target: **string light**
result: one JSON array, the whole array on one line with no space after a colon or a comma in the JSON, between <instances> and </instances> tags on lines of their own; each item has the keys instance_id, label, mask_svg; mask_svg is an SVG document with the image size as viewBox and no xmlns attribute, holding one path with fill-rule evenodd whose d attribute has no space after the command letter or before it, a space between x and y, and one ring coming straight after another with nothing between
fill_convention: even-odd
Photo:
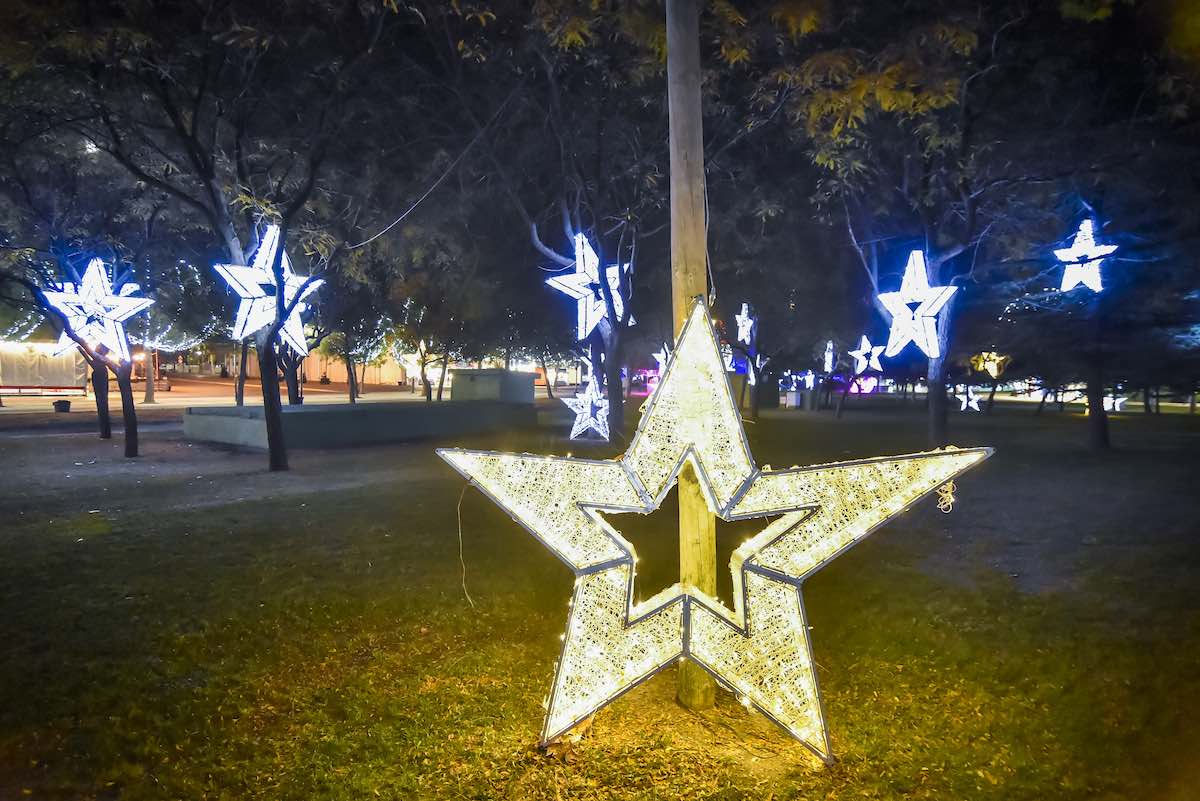
<instances>
[{"instance_id":1,"label":"string light","mask_svg":"<svg viewBox=\"0 0 1200 801\"><path fill-rule=\"evenodd\" d=\"M154 299L131 296L141 288L135 283L125 282L118 293L114 294L106 266L100 258L93 258L89 263L78 287L73 283L64 283L61 290L44 291L44 295L48 303L64 315L71 331L94 347L102 346L119 362L130 361L130 353L124 325L124 321L148 308L154 303ZM59 341L61 353L77 345L64 329Z\"/></svg>"},{"instance_id":2,"label":"string light","mask_svg":"<svg viewBox=\"0 0 1200 801\"><path fill-rule=\"evenodd\" d=\"M278 289L274 272L272 268L277 251L285 246L280 241L280 227L272 223L266 230L250 266L215 264L214 268L239 297L240 301L231 333L233 339L241 341L274 322L276 318ZM308 345L304 330L302 318L308 307L303 301L324 283L323 279L312 279L294 274L285 249L281 256L281 267L284 284L284 305L295 303L279 331L281 340L299 355L308 354Z\"/></svg>"},{"instance_id":3,"label":"string light","mask_svg":"<svg viewBox=\"0 0 1200 801\"><path fill-rule=\"evenodd\" d=\"M1070 247L1053 251L1055 255L1065 266L1060 291L1066 292L1081 284L1098 293L1103 289L1100 268L1103 259L1118 249L1117 245L1098 245L1094 238L1094 222L1090 219L1086 219L1081 222Z\"/></svg>"},{"instance_id":4,"label":"string light","mask_svg":"<svg viewBox=\"0 0 1200 801\"><path fill-rule=\"evenodd\" d=\"M702 303L698 301L681 333L663 378L647 404L627 452L618 460L595 460L451 449L438 450L439 455L515 518L576 573L576 581L561 656L547 703L542 742L554 741L616 697L683 656L694 660L747 704L763 712L826 761L832 759L800 591L803 581L836 555L956 475L990 455L990 449L948 449L928 453L777 471L755 467L724 369L718 339ZM691 586L676 583L644 602L634 603L636 552L604 515L650 512L659 506L686 462L693 466L710 511L728 520L779 517L736 550L730 564L734 582L734 609Z\"/></svg>"},{"instance_id":5,"label":"string light","mask_svg":"<svg viewBox=\"0 0 1200 801\"><path fill-rule=\"evenodd\" d=\"M878 294L879 301L892 314L892 322L888 341L884 355L891 358L899 354L910 341L931 359L940 357L940 346L937 334L937 318L943 308L957 290L954 286L930 287L924 253L920 250L912 250L909 256L899 291Z\"/></svg>"}]
</instances>

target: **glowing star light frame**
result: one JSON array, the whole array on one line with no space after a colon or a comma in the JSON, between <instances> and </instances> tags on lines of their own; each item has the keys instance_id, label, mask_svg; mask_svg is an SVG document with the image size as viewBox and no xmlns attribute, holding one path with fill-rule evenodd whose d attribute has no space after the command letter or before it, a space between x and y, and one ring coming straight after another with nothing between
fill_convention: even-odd
<instances>
[{"instance_id":1,"label":"glowing star light frame","mask_svg":"<svg viewBox=\"0 0 1200 801\"><path fill-rule=\"evenodd\" d=\"M697 303L681 333L662 380L645 407L636 432L624 457L610 461L452 449L438 450L441 456L533 534L575 573L575 590L541 736L543 743L555 740L613 700L680 658L692 659L748 704L762 711L824 761L832 760L800 588L805 578L892 517L989 455L990 449L959 449L777 471L756 468L723 366L717 337L702 302ZM692 465L711 511L727 520L780 516L733 554L734 609L690 586L675 584L642 603L634 603L635 552L604 515L650 512L660 505L686 462Z\"/></svg>"},{"instance_id":2,"label":"glowing star light frame","mask_svg":"<svg viewBox=\"0 0 1200 801\"><path fill-rule=\"evenodd\" d=\"M129 362L130 354L124 321L149 308L155 301L149 298L131 296L140 289L136 283L125 283L118 294L114 294L105 264L100 258L92 258L78 284L64 283L61 290L44 291L43 295L51 306L64 315L71 330L94 348L102 345L120 362ZM64 330L60 337L58 354L77 346L75 342Z\"/></svg>"},{"instance_id":3,"label":"glowing star light frame","mask_svg":"<svg viewBox=\"0 0 1200 801\"><path fill-rule=\"evenodd\" d=\"M912 250L909 256L899 291L878 294L878 300L892 314L892 323L884 356L891 358L899 354L910 341L931 359L940 357L940 345L937 334L937 319L943 308L957 290L955 286L931 287L928 280L927 266L923 250ZM917 304L915 309L908 304Z\"/></svg>"},{"instance_id":4,"label":"glowing star light frame","mask_svg":"<svg viewBox=\"0 0 1200 801\"><path fill-rule=\"evenodd\" d=\"M1094 236L1094 222L1090 219L1083 219L1070 247L1053 251L1056 258L1065 265L1060 291L1066 292L1081 284L1098 293L1103 289L1100 267L1104 259L1119 248L1115 245L1097 245Z\"/></svg>"},{"instance_id":5,"label":"glowing star light frame","mask_svg":"<svg viewBox=\"0 0 1200 801\"><path fill-rule=\"evenodd\" d=\"M588 383L584 391L573 398L562 398L563 403L574 412L576 416L570 435L570 439L578 439L590 430L594 430L606 442L609 438L609 426L608 421L609 401L599 389L599 383L594 377Z\"/></svg>"},{"instance_id":6,"label":"glowing star light frame","mask_svg":"<svg viewBox=\"0 0 1200 801\"><path fill-rule=\"evenodd\" d=\"M241 341L274 322L277 308L277 291L275 275L272 268L276 254L281 246L279 225L268 225L250 266L215 264L214 268L239 297L240 301L231 333L233 339ZM299 295L290 313L279 330L280 338L297 354L304 355L308 354L308 345L303 326L302 315L308 308L303 300L323 285L324 279L311 279L293 274L289 257L284 249L281 258L281 266L284 282L284 304L290 304Z\"/></svg>"},{"instance_id":7,"label":"glowing star light frame","mask_svg":"<svg viewBox=\"0 0 1200 801\"><path fill-rule=\"evenodd\" d=\"M581 341L587 338L602 319L607 316L607 308L600 285L600 275L599 258L583 233L577 233L575 237L575 271L546 279L546 284L577 301L577 339ZM619 318L624 314L624 303L620 290L621 276L629 271L630 263L620 265L609 265L603 270L611 291L615 315ZM629 321L630 326L635 325L632 316Z\"/></svg>"},{"instance_id":8,"label":"glowing star light frame","mask_svg":"<svg viewBox=\"0 0 1200 801\"><path fill-rule=\"evenodd\" d=\"M854 360L854 372L857 376L870 370L882 372L882 367L879 356L885 350L884 346L873 346L865 334L861 336L859 348L848 352Z\"/></svg>"}]
</instances>

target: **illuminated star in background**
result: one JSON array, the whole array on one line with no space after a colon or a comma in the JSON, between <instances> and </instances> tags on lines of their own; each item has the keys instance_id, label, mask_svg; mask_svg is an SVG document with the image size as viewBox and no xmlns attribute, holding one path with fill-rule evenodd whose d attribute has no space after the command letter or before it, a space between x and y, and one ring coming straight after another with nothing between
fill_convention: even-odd
<instances>
[{"instance_id":1,"label":"illuminated star in background","mask_svg":"<svg viewBox=\"0 0 1200 801\"><path fill-rule=\"evenodd\" d=\"M862 335L858 349L848 352L855 360L854 373L858 374L865 373L868 369L883 372L879 357L884 350L884 346L872 346L866 335Z\"/></svg>"},{"instance_id":2,"label":"illuminated star in background","mask_svg":"<svg viewBox=\"0 0 1200 801\"><path fill-rule=\"evenodd\" d=\"M660 349L653 354L653 357L657 364L657 369L660 374L665 371L666 365L670 355L670 346L665 342Z\"/></svg>"},{"instance_id":3,"label":"illuminated star in background","mask_svg":"<svg viewBox=\"0 0 1200 801\"><path fill-rule=\"evenodd\" d=\"M279 225L269 225L249 266L219 264L213 265L216 271L241 298L231 333L232 338L240 341L275 322L277 309L276 296L278 291L272 266L278 249L283 246L279 240ZM288 304L299 297L280 330L280 338L297 354L304 355L309 351L303 327L302 315L309 308L303 301L324 283L323 279L311 280L293 273L290 261L285 249L280 260L284 281L284 303Z\"/></svg>"},{"instance_id":4,"label":"illuminated star in background","mask_svg":"<svg viewBox=\"0 0 1200 801\"><path fill-rule=\"evenodd\" d=\"M555 276L546 280L546 284L577 301L577 340L584 340L607 314L607 308L600 285L599 258L585 236L581 233L575 235L575 271ZM611 292L615 314L619 317L623 316L624 308L620 288L621 274L629 272L630 264L610 265L604 270ZM629 325L635 324L631 317Z\"/></svg>"},{"instance_id":5,"label":"illuminated star in background","mask_svg":"<svg viewBox=\"0 0 1200 801\"><path fill-rule=\"evenodd\" d=\"M154 299L130 296L140 288L135 283L125 283L118 294L114 294L105 264L100 258L93 258L89 263L78 286L72 283L64 283L61 290L43 292L48 303L64 315L71 330L93 347L103 346L118 362L130 361L130 356L124 321L145 310L154 303ZM61 352L73 348L76 344L64 331L60 338Z\"/></svg>"},{"instance_id":6,"label":"illuminated star in background","mask_svg":"<svg viewBox=\"0 0 1200 801\"><path fill-rule=\"evenodd\" d=\"M609 436L608 414L610 402L598 388L599 382L591 379L582 393L573 398L562 398L563 403L575 413L576 417L570 435L570 439L577 439L593 429L603 440L608 440Z\"/></svg>"},{"instance_id":7,"label":"illuminated star in background","mask_svg":"<svg viewBox=\"0 0 1200 801\"><path fill-rule=\"evenodd\" d=\"M1081 223L1070 247L1053 251L1055 255L1065 266L1060 291L1066 292L1081 284L1098 293L1103 290L1100 268L1103 259L1118 249L1117 245L1098 245L1094 238L1094 222L1090 219L1085 219Z\"/></svg>"},{"instance_id":8,"label":"illuminated star in background","mask_svg":"<svg viewBox=\"0 0 1200 801\"><path fill-rule=\"evenodd\" d=\"M748 705L759 709L825 761L832 760L800 588L803 581L830 559L990 453L989 449L959 449L768 472L755 466L725 373L717 337L702 303L697 303L681 333L662 380L647 404L630 446L622 457L609 461L452 449L438 450L440 455L532 533L575 572L575 587L561 655L547 703L542 742L554 741L615 698L682 657L693 659ZM635 548L609 523L623 513L648 513L659 507L685 463L691 463L711 511L725 519L778 518L736 550L730 564L734 580L733 609L688 585L674 584L646 601L634 603Z\"/></svg>"},{"instance_id":9,"label":"illuminated star in background","mask_svg":"<svg viewBox=\"0 0 1200 801\"><path fill-rule=\"evenodd\" d=\"M753 330L755 323L755 318L750 314L748 304L742 302L740 313L735 315L735 319L737 326L737 341L747 345L751 344Z\"/></svg>"},{"instance_id":10,"label":"illuminated star in background","mask_svg":"<svg viewBox=\"0 0 1200 801\"><path fill-rule=\"evenodd\" d=\"M909 257L899 291L879 294L878 299L892 315L892 323L884 356L891 358L900 353L908 343L912 342L930 358L937 358L941 355L937 332L937 316L958 288L953 286L933 287L929 286L925 257L921 250L913 250Z\"/></svg>"},{"instance_id":11,"label":"illuminated star in background","mask_svg":"<svg viewBox=\"0 0 1200 801\"><path fill-rule=\"evenodd\" d=\"M960 411L967 411L968 408L976 412L980 412L979 401L974 391L972 385L966 385L965 393L961 396L955 394L955 398L960 401Z\"/></svg>"}]
</instances>

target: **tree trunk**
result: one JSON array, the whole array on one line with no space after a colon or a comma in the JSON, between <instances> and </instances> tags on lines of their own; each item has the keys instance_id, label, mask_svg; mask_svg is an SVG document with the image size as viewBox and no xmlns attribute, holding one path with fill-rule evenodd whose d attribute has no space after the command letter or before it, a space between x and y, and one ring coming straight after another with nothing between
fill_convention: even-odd
<instances>
[{"instance_id":1,"label":"tree trunk","mask_svg":"<svg viewBox=\"0 0 1200 801\"><path fill-rule=\"evenodd\" d=\"M604 380L606 393L609 404L608 414L610 438L620 436L624 429L624 396L621 369L622 358L620 352L620 342L619 335L614 332L611 343L606 343L604 366Z\"/></svg>"},{"instance_id":2,"label":"tree trunk","mask_svg":"<svg viewBox=\"0 0 1200 801\"><path fill-rule=\"evenodd\" d=\"M1156 386L1154 390L1154 413L1157 415L1161 413L1161 386Z\"/></svg>"},{"instance_id":3,"label":"tree trunk","mask_svg":"<svg viewBox=\"0 0 1200 801\"><path fill-rule=\"evenodd\" d=\"M419 359L420 379L424 396L426 402L432 402L432 386L427 375L427 370L428 358L427 354L419 354Z\"/></svg>"},{"instance_id":4,"label":"tree trunk","mask_svg":"<svg viewBox=\"0 0 1200 801\"><path fill-rule=\"evenodd\" d=\"M260 339L256 342L260 372L260 380L264 405L264 419L267 436L269 456L269 469L273 471L285 471L289 469L287 452L282 421L282 407L279 389L277 358L274 343Z\"/></svg>"},{"instance_id":5,"label":"tree trunk","mask_svg":"<svg viewBox=\"0 0 1200 801\"><path fill-rule=\"evenodd\" d=\"M948 444L948 400L946 394L946 361L944 356L936 359L929 359L927 376L928 394L928 445L932 448L939 448Z\"/></svg>"},{"instance_id":6,"label":"tree trunk","mask_svg":"<svg viewBox=\"0 0 1200 801\"><path fill-rule=\"evenodd\" d=\"M100 359L96 359L92 364L91 382L96 405L99 439L112 439L111 422L109 408L109 382L108 378L109 370L106 362Z\"/></svg>"},{"instance_id":7,"label":"tree trunk","mask_svg":"<svg viewBox=\"0 0 1200 801\"><path fill-rule=\"evenodd\" d=\"M544 354L540 356L540 363L546 383L547 398L554 399L553 386L553 380L548 369L547 362Z\"/></svg>"},{"instance_id":8,"label":"tree trunk","mask_svg":"<svg viewBox=\"0 0 1200 801\"><path fill-rule=\"evenodd\" d=\"M132 386L132 362L124 362L115 370L122 407L122 414L124 429L124 457L131 458L139 456L139 443L137 419Z\"/></svg>"},{"instance_id":9,"label":"tree trunk","mask_svg":"<svg viewBox=\"0 0 1200 801\"><path fill-rule=\"evenodd\" d=\"M143 404L155 404L155 388L157 357L157 350L148 350L144 349L145 359L144 363L145 381Z\"/></svg>"},{"instance_id":10,"label":"tree trunk","mask_svg":"<svg viewBox=\"0 0 1200 801\"><path fill-rule=\"evenodd\" d=\"M1094 356L1089 367L1086 386L1086 392L1088 403L1088 424L1089 446L1094 449L1108 449L1110 445L1108 426L1108 414L1104 407L1105 393L1102 362L1098 356Z\"/></svg>"},{"instance_id":11,"label":"tree trunk","mask_svg":"<svg viewBox=\"0 0 1200 801\"><path fill-rule=\"evenodd\" d=\"M1151 395L1151 390L1149 385L1143 386L1143 414L1152 414Z\"/></svg>"},{"instance_id":12,"label":"tree trunk","mask_svg":"<svg viewBox=\"0 0 1200 801\"><path fill-rule=\"evenodd\" d=\"M1193 389L1189 396L1189 414L1195 414L1196 410L1196 391Z\"/></svg>"},{"instance_id":13,"label":"tree trunk","mask_svg":"<svg viewBox=\"0 0 1200 801\"><path fill-rule=\"evenodd\" d=\"M993 379L987 402L986 414L991 416L995 401L995 396L997 391L999 380L998 379Z\"/></svg>"},{"instance_id":14,"label":"tree trunk","mask_svg":"<svg viewBox=\"0 0 1200 801\"><path fill-rule=\"evenodd\" d=\"M700 0L667 0L666 12L669 139L672 301L674 330L677 336L689 316L697 296L707 297L707 256L699 30ZM681 582L715 596L716 588L715 521L706 504L697 478L689 463L678 476L680 573ZM715 701L715 683L698 664L686 660L679 665L677 697L685 707L696 710L711 707Z\"/></svg>"},{"instance_id":15,"label":"tree trunk","mask_svg":"<svg viewBox=\"0 0 1200 801\"><path fill-rule=\"evenodd\" d=\"M347 374L347 387L349 403L356 403L358 393L356 375L352 356L347 352L345 356L345 363Z\"/></svg>"},{"instance_id":16,"label":"tree trunk","mask_svg":"<svg viewBox=\"0 0 1200 801\"><path fill-rule=\"evenodd\" d=\"M848 394L850 390L852 381L847 381L844 386L841 392L836 406L835 419L841 419Z\"/></svg>"},{"instance_id":17,"label":"tree trunk","mask_svg":"<svg viewBox=\"0 0 1200 801\"><path fill-rule=\"evenodd\" d=\"M450 348L448 347L442 359L442 367L437 389L437 401L440 402L443 400L443 394L446 375L448 371L448 361L450 357Z\"/></svg>"},{"instance_id":18,"label":"tree trunk","mask_svg":"<svg viewBox=\"0 0 1200 801\"><path fill-rule=\"evenodd\" d=\"M284 375L289 405L300 405L304 402L299 380L300 357L281 345L278 360Z\"/></svg>"},{"instance_id":19,"label":"tree trunk","mask_svg":"<svg viewBox=\"0 0 1200 801\"><path fill-rule=\"evenodd\" d=\"M358 396L362 397L364 393L364 388L366 381L366 376L367 364L365 360L359 364L359 376L355 384L355 391Z\"/></svg>"},{"instance_id":20,"label":"tree trunk","mask_svg":"<svg viewBox=\"0 0 1200 801\"><path fill-rule=\"evenodd\" d=\"M235 387L235 404L238 406L244 406L245 386L248 358L249 340L243 340L241 344L240 353L240 365Z\"/></svg>"}]
</instances>

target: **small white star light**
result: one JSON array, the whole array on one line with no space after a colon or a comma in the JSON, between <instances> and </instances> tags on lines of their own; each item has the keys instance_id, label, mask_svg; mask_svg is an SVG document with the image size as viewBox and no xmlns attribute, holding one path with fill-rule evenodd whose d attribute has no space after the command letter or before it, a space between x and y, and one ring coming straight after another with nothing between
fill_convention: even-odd
<instances>
[{"instance_id":1,"label":"small white star light","mask_svg":"<svg viewBox=\"0 0 1200 801\"><path fill-rule=\"evenodd\" d=\"M240 300L231 334L233 339L240 341L274 322L276 317L278 291L272 267L278 249L284 246L280 241L279 226L269 224L249 266L221 264L214 265L214 269L238 295ZM290 261L285 249L280 260L284 281L284 304L289 304L300 295L280 330L281 340L300 356L308 353L308 346L303 326L302 315L308 309L304 300L324 283L323 279L311 280L293 273Z\"/></svg>"},{"instance_id":2,"label":"small white star light","mask_svg":"<svg viewBox=\"0 0 1200 801\"><path fill-rule=\"evenodd\" d=\"M882 372L882 368L879 357L884 350L884 346L872 346L866 335L862 335L858 349L849 351L855 362L854 371L856 375L871 370Z\"/></svg>"},{"instance_id":3,"label":"small white star light","mask_svg":"<svg viewBox=\"0 0 1200 801\"><path fill-rule=\"evenodd\" d=\"M933 287L929 285L924 252L913 249L909 257L899 291L878 294L879 300L893 317L888 341L884 355L890 358L899 354L910 341L930 358L937 358L941 355L937 332L937 316L958 288L953 286Z\"/></svg>"},{"instance_id":4,"label":"small white star light","mask_svg":"<svg viewBox=\"0 0 1200 801\"><path fill-rule=\"evenodd\" d=\"M583 233L575 234L575 271L555 276L546 280L546 284L577 301L577 340L584 340L608 313L600 285L599 258ZM620 291L621 274L628 272L630 264L610 265L604 271L611 291L615 313L620 318L624 312L623 300ZM631 317L629 325L635 324Z\"/></svg>"},{"instance_id":5,"label":"small white star light","mask_svg":"<svg viewBox=\"0 0 1200 801\"><path fill-rule=\"evenodd\" d=\"M592 380L588 382L584 391L573 398L562 398L563 403L575 413L576 417L570 435L570 439L577 439L593 429L601 438L607 441L609 437L609 428L608 421L609 401L599 389L599 381Z\"/></svg>"},{"instance_id":6,"label":"small white star light","mask_svg":"<svg viewBox=\"0 0 1200 801\"><path fill-rule=\"evenodd\" d=\"M667 362L670 354L670 348L667 343L663 343L662 347L652 355L657 365L657 370L660 375L665 371Z\"/></svg>"},{"instance_id":7,"label":"small white star light","mask_svg":"<svg viewBox=\"0 0 1200 801\"><path fill-rule=\"evenodd\" d=\"M971 385L965 385L965 393L960 396L956 394L954 396L960 403L960 411L966 411L970 409L976 412L980 412L979 401Z\"/></svg>"},{"instance_id":8,"label":"small white star light","mask_svg":"<svg viewBox=\"0 0 1200 801\"><path fill-rule=\"evenodd\" d=\"M737 341L747 345L751 344L756 321L755 317L751 314L747 303L742 303L740 312L734 316L737 327Z\"/></svg>"},{"instance_id":9,"label":"small white star light","mask_svg":"<svg viewBox=\"0 0 1200 801\"><path fill-rule=\"evenodd\" d=\"M453 449L438 450L441 456L533 534L575 573L575 586L562 651L548 699L542 741L554 741L609 702L682 657L695 661L748 705L760 710L825 761L832 760L801 591L802 582L835 556L938 487L989 456L990 449L946 449L928 453L782 470L756 468L723 367L717 337L702 302L697 303L681 333L663 378L647 404L628 450L614 461ZM733 608L689 585L675 584L641 603L634 602L636 552L612 524L623 513L648 513L659 507L686 462L692 464L711 512L727 520L765 518L762 531L735 550L730 565L733 576Z\"/></svg>"},{"instance_id":10,"label":"small white star light","mask_svg":"<svg viewBox=\"0 0 1200 801\"><path fill-rule=\"evenodd\" d=\"M1127 397L1119 397L1115 398L1110 396L1105 396L1103 400L1103 407L1105 411L1112 412L1121 412L1123 406L1128 399ZM1090 412L1090 408L1087 404L1087 400L1085 395L1084 399L1085 405L1085 411Z\"/></svg>"},{"instance_id":11,"label":"small white star light","mask_svg":"<svg viewBox=\"0 0 1200 801\"><path fill-rule=\"evenodd\" d=\"M114 294L105 264L100 258L93 258L89 263L79 284L64 283L61 290L44 291L46 301L65 316L70 329L93 347L103 346L118 362L130 361L130 355L124 321L145 310L154 303L154 299L131 296L140 289L136 283L125 283L118 293ZM60 352L66 351L77 344L64 331L59 340Z\"/></svg>"},{"instance_id":12,"label":"small white star light","mask_svg":"<svg viewBox=\"0 0 1200 801\"><path fill-rule=\"evenodd\" d=\"M1094 221L1086 218L1081 223L1069 248L1055 250L1054 254L1065 266L1060 291L1066 292L1081 284L1086 286L1097 293L1103 290L1100 268L1103 259L1118 249L1117 245L1098 245L1094 238Z\"/></svg>"}]
</instances>

